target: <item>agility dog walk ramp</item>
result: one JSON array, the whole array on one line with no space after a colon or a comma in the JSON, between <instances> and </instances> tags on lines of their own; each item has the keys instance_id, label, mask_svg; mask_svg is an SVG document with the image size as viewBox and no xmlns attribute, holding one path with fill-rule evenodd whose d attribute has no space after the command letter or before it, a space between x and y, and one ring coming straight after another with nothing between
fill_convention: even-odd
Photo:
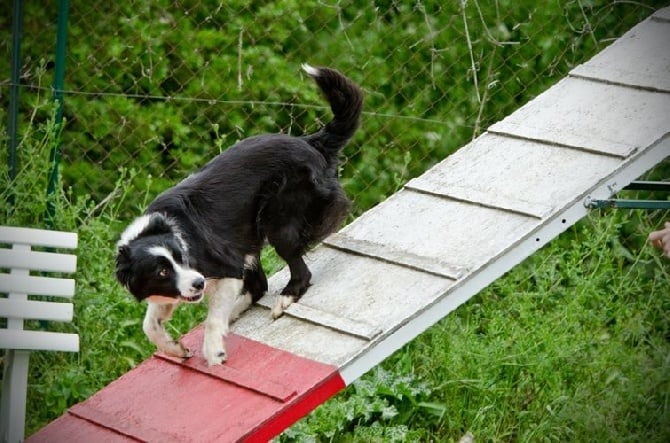
<instances>
[{"instance_id":1,"label":"agility dog walk ramp","mask_svg":"<svg viewBox=\"0 0 670 443\"><path fill-rule=\"evenodd\" d=\"M208 368L200 352L202 326L197 327L182 339L197 355L186 361L155 355L32 436L28 441L264 441L274 436L442 318L587 214L586 201L610 197L670 154L670 7L656 12L588 62L573 69L569 76L497 124L488 131L332 236L307 256L314 283L305 296L274 322L268 309L289 275L285 269L270 279L270 293L235 322L228 344L230 359L223 366Z\"/></svg>"}]
</instances>

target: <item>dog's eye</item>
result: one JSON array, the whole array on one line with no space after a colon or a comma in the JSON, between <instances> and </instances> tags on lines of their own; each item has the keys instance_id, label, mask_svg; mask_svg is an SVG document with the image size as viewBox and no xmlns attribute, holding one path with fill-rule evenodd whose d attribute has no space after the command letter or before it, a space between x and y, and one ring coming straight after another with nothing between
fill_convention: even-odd
<instances>
[{"instance_id":1,"label":"dog's eye","mask_svg":"<svg viewBox=\"0 0 670 443\"><path fill-rule=\"evenodd\" d=\"M168 276L169 275L169 271L167 268L163 268L158 272L158 276L162 278L164 278Z\"/></svg>"}]
</instances>

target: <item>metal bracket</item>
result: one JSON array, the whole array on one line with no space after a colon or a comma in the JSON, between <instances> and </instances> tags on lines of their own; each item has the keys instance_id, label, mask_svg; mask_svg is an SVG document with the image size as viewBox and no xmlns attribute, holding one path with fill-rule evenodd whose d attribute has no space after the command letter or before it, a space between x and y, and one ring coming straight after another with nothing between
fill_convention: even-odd
<instances>
[{"instance_id":1,"label":"metal bracket","mask_svg":"<svg viewBox=\"0 0 670 443\"><path fill-rule=\"evenodd\" d=\"M600 200L587 197L584 203L585 207L589 209L605 209L609 208L622 209L648 209L652 210L665 209L670 209L670 200L640 200L618 199L612 199ZM644 190L653 191L670 192L670 182L652 181L633 181L622 190Z\"/></svg>"}]
</instances>

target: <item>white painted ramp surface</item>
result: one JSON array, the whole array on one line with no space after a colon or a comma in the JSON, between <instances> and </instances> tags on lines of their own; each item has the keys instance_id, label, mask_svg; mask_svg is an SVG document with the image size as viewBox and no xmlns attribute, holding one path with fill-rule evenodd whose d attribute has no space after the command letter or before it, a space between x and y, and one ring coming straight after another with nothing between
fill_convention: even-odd
<instances>
[{"instance_id":1,"label":"white painted ramp surface","mask_svg":"<svg viewBox=\"0 0 670 443\"><path fill-rule=\"evenodd\" d=\"M571 74L625 85L632 85L666 92L670 91L670 32L668 32L668 22L670 22L670 8L664 8L656 13L651 20L647 20L643 26L637 26L627 33L613 45L606 49L596 56L589 62L575 68Z\"/></svg>"},{"instance_id":2,"label":"white painted ramp surface","mask_svg":"<svg viewBox=\"0 0 670 443\"><path fill-rule=\"evenodd\" d=\"M432 194L520 213L541 219L549 216L567 203L587 185L605 177L607 172L619 164L621 160L610 156L563 148L548 144L496 135L488 133L483 135L464 148L456 152L440 164L408 183L407 187Z\"/></svg>"},{"instance_id":3,"label":"white painted ramp surface","mask_svg":"<svg viewBox=\"0 0 670 443\"><path fill-rule=\"evenodd\" d=\"M608 198L670 154L670 22L670 8L664 8L645 20L588 62L575 68L570 75L511 115L490 127L489 131L407 184L405 188L357 219L308 255L307 262L313 274L313 287L280 319L272 321L268 308L289 277L286 268L271 278L269 294L233 325L234 332L281 349L338 367L345 382L350 383L583 217L587 212L583 203L589 198Z\"/></svg>"},{"instance_id":4,"label":"white painted ramp surface","mask_svg":"<svg viewBox=\"0 0 670 443\"><path fill-rule=\"evenodd\" d=\"M625 158L639 148L645 147L657 140L667 131L670 112L670 105L667 94L602 83L591 80L568 77L508 117L490 127L489 131L573 147L579 149Z\"/></svg>"}]
</instances>

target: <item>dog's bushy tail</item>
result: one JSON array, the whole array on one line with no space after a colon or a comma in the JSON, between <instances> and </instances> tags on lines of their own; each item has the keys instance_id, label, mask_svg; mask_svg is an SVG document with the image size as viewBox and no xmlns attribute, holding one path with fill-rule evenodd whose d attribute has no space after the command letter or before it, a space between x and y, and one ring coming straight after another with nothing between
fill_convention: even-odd
<instances>
[{"instance_id":1,"label":"dog's bushy tail","mask_svg":"<svg viewBox=\"0 0 670 443\"><path fill-rule=\"evenodd\" d=\"M339 152L354 134L359 125L359 120L363 105L363 94L361 90L355 83L339 72L331 68L315 67L303 64L302 68L309 76L313 78L327 99L334 115L333 119L317 132L304 137L307 141L324 155L329 162L335 160Z\"/></svg>"}]
</instances>

